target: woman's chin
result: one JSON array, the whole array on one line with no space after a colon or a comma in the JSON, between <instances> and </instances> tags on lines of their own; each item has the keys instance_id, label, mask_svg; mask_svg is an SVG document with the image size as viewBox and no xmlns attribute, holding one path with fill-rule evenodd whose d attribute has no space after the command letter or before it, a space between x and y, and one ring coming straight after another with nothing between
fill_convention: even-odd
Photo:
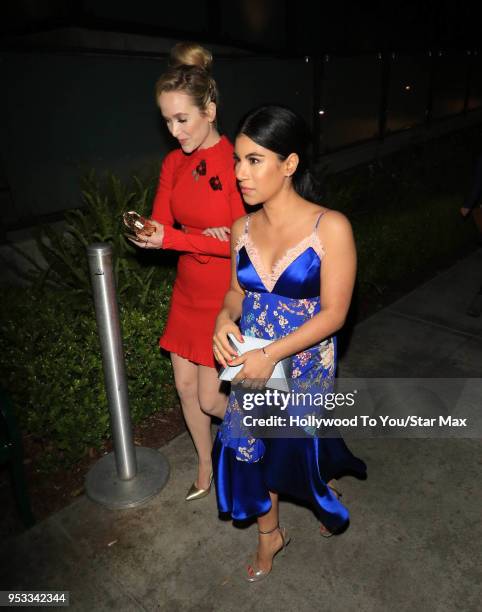
<instances>
[{"instance_id":1,"label":"woman's chin","mask_svg":"<svg viewBox=\"0 0 482 612\"><path fill-rule=\"evenodd\" d=\"M262 203L259 199L259 198L254 195L244 194L242 194L243 199L244 203L248 206L256 206L262 204Z\"/></svg>"}]
</instances>

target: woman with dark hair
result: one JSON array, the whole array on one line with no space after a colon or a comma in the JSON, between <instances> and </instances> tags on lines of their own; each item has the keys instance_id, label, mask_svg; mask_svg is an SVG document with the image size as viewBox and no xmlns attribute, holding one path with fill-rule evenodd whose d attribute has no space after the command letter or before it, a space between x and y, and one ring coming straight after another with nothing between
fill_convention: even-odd
<instances>
[{"instance_id":1,"label":"woman with dark hair","mask_svg":"<svg viewBox=\"0 0 482 612\"><path fill-rule=\"evenodd\" d=\"M345 216L318 204L319 193L308 166L309 133L302 119L288 109L276 106L265 106L251 112L242 122L235 143L235 173L247 206L262 204L262 208L236 221L231 230L232 258L232 281L217 319L214 340L214 354L222 366L242 365L242 370L235 376L226 414L215 441L213 451L214 474L219 510L237 520L257 517L259 535L257 553L248 565L245 577L250 583L263 579L271 570L273 558L289 541L286 530L279 527L278 494L286 494L308 502L320 517L320 534L326 537L343 529L348 523L348 511L339 500L339 493L329 485L332 479L347 473L366 476L366 465L351 454L341 438L318 438L309 427L286 434L278 427L279 437L257 437L245 426L246 389L258 389L270 378L277 363L288 358L291 399L282 413L285 417L297 413L293 392L326 396L333 390L336 362L336 331L342 327L350 304L356 270L356 253L351 227ZM228 334L232 334L241 342L249 336L273 341L265 347L248 351L233 360ZM321 409L311 406L303 411L305 416Z\"/></svg>"}]
</instances>

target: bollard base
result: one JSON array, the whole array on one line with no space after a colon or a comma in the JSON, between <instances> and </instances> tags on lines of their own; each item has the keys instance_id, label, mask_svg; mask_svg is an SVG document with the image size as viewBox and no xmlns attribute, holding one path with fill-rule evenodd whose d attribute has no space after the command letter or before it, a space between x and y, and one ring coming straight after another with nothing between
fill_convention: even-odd
<instances>
[{"instance_id":1,"label":"bollard base","mask_svg":"<svg viewBox=\"0 0 482 612\"><path fill-rule=\"evenodd\" d=\"M110 453L101 459L91 468L86 477L86 493L88 498L111 509L133 508L146 502L157 494L167 483L169 476L169 464L162 454L155 449L140 447L135 447L137 462L137 475L130 480L120 480L117 474L114 453Z\"/></svg>"}]
</instances>

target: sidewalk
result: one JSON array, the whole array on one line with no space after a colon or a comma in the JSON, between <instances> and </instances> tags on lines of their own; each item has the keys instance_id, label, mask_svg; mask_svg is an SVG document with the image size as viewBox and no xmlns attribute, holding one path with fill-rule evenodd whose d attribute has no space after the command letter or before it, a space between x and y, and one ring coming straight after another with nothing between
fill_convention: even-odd
<instances>
[{"instance_id":1,"label":"sidewalk","mask_svg":"<svg viewBox=\"0 0 482 612\"><path fill-rule=\"evenodd\" d=\"M146 505L132 510L110 511L82 497L70 506L21 535L1 544L0 589L47 590L69 590L72 610L146 610L243 612L285 610L343 612L429 611L479 610L481 520L482 494L480 484L481 440L373 439L350 441L351 450L368 464L368 481L345 478L339 483L351 515L351 526L343 535L327 539L320 537L315 516L302 506L281 502L281 520L293 538L284 556L275 558L273 573L265 582L249 585L241 579L243 563L256 546L256 526L240 529L218 519L214 494L196 502L186 503L183 498L195 474L194 454L188 434L183 434L161 450L171 464L171 478L163 491ZM339 368L342 376L480 377L482 373L482 319L465 316L465 309L482 281L482 249L357 326Z\"/></svg>"}]
</instances>

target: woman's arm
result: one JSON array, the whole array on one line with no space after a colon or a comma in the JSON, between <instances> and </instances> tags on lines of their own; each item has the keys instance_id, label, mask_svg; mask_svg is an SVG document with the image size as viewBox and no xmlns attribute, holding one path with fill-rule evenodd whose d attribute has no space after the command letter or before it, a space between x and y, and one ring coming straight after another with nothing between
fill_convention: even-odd
<instances>
[{"instance_id":1,"label":"woman's arm","mask_svg":"<svg viewBox=\"0 0 482 612\"><path fill-rule=\"evenodd\" d=\"M230 257L230 253L229 241L225 241L213 236L188 234L172 228L165 228L165 233L162 248L223 257ZM221 181L227 194L227 203L229 210L231 225L238 219L246 214L243 202L237 186L232 164L221 176Z\"/></svg>"},{"instance_id":2,"label":"woman's arm","mask_svg":"<svg viewBox=\"0 0 482 612\"><path fill-rule=\"evenodd\" d=\"M320 281L320 290L321 308L320 312L289 335L272 343L266 351L272 360L276 362L288 356L298 353L332 335L342 327L345 321L351 301L356 275L356 249L351 226L347 218L342 214L336 211L330 211L321 219L318 229L318 234L325 251L321 264Z\"/></svg>"},{"instance_id":3,"label":"woman's arm","mask_svg":"<svg viewBox=\"0 0 482 612\"><path fill-rule=\"evenodd\" d=\"M176 163L177 152L173 151L166 156L162 164L160 174L157 191L153 203L151 218L164 226L173 226L174 220L171 209L171 196Z\"/></svg>"},{"instance_id":4,"label":"woman's arm","mask_svg":"<svg viewBox=\"0 0 482 612\"><path fill-rule=\"evenodd\" d=\"M217 317L213 341L215 348L215 356L219 363L226 368L226 362L237 356L230 345L227 336L228 333L232 333L240 342L244 342L238 326L234 323L240 318L242 311L242 304L244 297L244 292L238 283L237 274L237 254L235 248L236 243L244 230L245 222L245 216L235 221L231 229L231 284L229 289L225 296L222 308Z\"/></svg>"},{"instance_id":5,"label":"woman's arm","mask_svg":"<svg viewBox=\"0 0 482 612\"><path fill-rule=\"evenodd\" d=\"M230 365L245 364L234 380L247 379L267 380L271 374L275 363L289 356L296 354L330 336L343 326L350 305L356 274L356 250L351 225L345 216L335 211L330 211L319 223L318 234L325 251L322 261L320 276L321 297L321 311L295 331L269 345L264 351L258 350L250 351L232 361Z\"/></svg>"},{"instance_id":6,"label":"woman's arm","mask_svg":"<svg viewBox=\"0 0 482 612\"><path fill-rule=\"evenodd\" d=\"M200 234L190 234L180 230L176 229L171 226L164 226L164 234L161 248L196 254L208 255L226 258L230 257L229 241L220 240L219 238Z\"/></svg>"},{"instance_id":7,"label":"woman's arm","mask_svg":"<svg viewBox=\"0 0 482 612\"><path fill-rule=\"evenodd\" d=\"M157 192L153 207L152 219L165 227L160 227L156 224L156 234L149 241L148 246L192 253L222 257L226 258L230 257L230 249L228 241L212 236L200 234L190 234L173 227L174 220L171 210L170 200L172 189L174 162L173 155L169 154L166 158L162 168ZM231 223L245 213L241 197L237 189L234 174L231 170L222 181L227 190L227 202ZM141 240L139 246L143 245Z\"/></svg>"}]
</instances>

